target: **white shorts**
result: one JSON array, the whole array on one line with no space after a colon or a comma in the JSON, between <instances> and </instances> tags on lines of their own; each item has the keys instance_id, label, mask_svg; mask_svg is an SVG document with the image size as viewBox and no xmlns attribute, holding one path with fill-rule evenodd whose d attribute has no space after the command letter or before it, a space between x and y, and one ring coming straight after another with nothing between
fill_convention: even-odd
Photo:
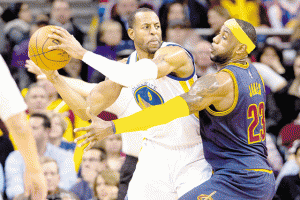
<instances>
[{"instance_id":1,"label":"white shorts","mask_svg":"<svg viewBox=\"0 0 300 200\"><path fill-rule=\"evenodd\" d=\"M146 139L144 140L137 165L128 189L127 196L129 200L173 200L177 199L190 190L206 181L211 177L212 173L211 167L204 158L202 144L187 148L175 149L171 149L163 146L155 142Z\"/></svg>"}]
</instances>

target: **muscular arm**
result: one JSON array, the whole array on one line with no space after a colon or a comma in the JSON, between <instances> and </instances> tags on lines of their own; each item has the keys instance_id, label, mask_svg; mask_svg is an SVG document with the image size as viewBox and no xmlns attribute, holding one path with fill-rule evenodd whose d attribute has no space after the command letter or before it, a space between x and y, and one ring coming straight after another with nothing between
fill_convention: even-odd
<instances>
[{"instance_id":1,"label":"muscular arm","mask_svg":"<svg viewBox=\"0 0 300 200\"><path fill-rule=\"evenodd\" d=\"M224 72L220 72L215 74L205 76L197 80L193 85L189 92L184 94L179 97L176 97L161 105L150 107L132 115L131 116L119 119L113 121L116 129L116 133L131 132L137 131L146 130L154 126L168 123L173 120L177 118L184 117L197 112L206 108L210 105L214 105L215 108L219 111L224 111L232 106L234 98L234 88L233 81L231 77L228 73Z\"/></svg>"},{"instance_id":2,"label":"muscular arm","mask_svg":"<svg viewBox=\"0 0 300 200\"><path fill-rule=\"evenodd\" d=\"M190 76L194 70L192 61L186 51L180 47L176 46L167 46L157 50L152 60L148 59L142 59L135 63L127 65L113 61L91 52L86 52L82 60L92 67L106 76L111 80L124 86L130 86L135 85L141 82L152 79L160 78L169 74L172 73L181 78L185 78Z\"/></svg>"}]
</instances>

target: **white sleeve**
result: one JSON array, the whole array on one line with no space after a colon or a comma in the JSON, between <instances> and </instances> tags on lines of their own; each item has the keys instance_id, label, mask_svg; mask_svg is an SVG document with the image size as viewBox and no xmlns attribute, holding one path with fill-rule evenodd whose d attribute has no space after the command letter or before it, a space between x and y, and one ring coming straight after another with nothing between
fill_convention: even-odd
<instances>
[{"instance_id":1,"label":"white sleeve","mask_svg":"<svg viewBox=\"0 0 300 200\"><path fill-rule=\"evenodd\" d=\"M158 68L154 62L150 59L142 59L132 64L126 64L108 59L102 56L89 51L84 54L82 61L109 78L111 80L121 85L128 87L136 85L147 80L156 79L158 74Z\"/></svg>"},{"instance_id":2,"label":"white sleeve","mask_svg":"<svg viewBox=\"0 0 300 200\"><path fill-rule=\"evenodd\" d=\"M262 77L266 85L270 88L272 92L275 92L282 88L288 82L282 76L277 73L272 69L268 66L264 64L255 62L253 63L252 63L255 67Z\"/></svg>"},{"instance_id":3,"label":"white sleeve","mask_svg":"<svg viewBox=\"0 0 300 200\"><path fill-rule=\"evenodd\" d=\"M15 82L11 75L7 65L4 60L2 56L0 54L0 86L1 84L0 93L0 116L3 121L7 121L6 120L14 115L26 110L27 106Z\"/></svg>"}]
</instances>

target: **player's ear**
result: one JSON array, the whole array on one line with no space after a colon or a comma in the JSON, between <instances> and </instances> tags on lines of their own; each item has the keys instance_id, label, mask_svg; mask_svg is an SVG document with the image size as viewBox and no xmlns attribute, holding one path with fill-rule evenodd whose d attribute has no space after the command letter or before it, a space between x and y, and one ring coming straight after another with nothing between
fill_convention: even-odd
<instances>
[{"instance_id":1,"label":"player's ear","mask_svg":"<svg viewBox=\"0 0 300 200\"><path fill-rule=\"evenodd\" d=\"M236 52L237 54L241 54L247 52L247 45L245 44L239 44L237 49Z\"/></svg>"},{"instance_id":2,"label":"player's ear","mask_svg":"<svg viewBox=\"0 0 300 200\"><path fill-rule=\"evenodd\" d=\"M128 32L127 30L128 35L132 41L133 39L134 41L135 36L134 31L132 28L128 28Z\"/></svg>"}]
</instances>

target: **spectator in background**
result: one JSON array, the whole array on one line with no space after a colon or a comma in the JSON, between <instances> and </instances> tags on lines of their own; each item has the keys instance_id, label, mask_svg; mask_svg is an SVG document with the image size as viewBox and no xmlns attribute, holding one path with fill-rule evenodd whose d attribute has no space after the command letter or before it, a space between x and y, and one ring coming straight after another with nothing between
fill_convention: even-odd
<instances>
[{"instance_id":1,"label":"spectator in background","mask_svg":"<svg viewBox=\"0 0 300 200\"><path fill-rule=\"evenodd\" d=\"M166 32L166 41L169 42L173 42L178 44L184 47L189 36L190 25L186 22L184 20L176 19L174 20L170 20Z\"/></svg>"},{"instance_id":2,"label":"spectator in background","mask_svg":"<svg viewBox=\"0 0 300 200\"><path fill-rule=\"evenodd\" d=\"M196 73L198 77L205 76L203 75L214 73L218 71L214 65L214 64L210 58L211 50L210 52L211 44L211 43L205 40L201 40L199 43L195 44L195 46L196 47L192 48L192 53L194 56L195 63L196 69Z\"/></svg>"},{"instance_id":3,"label":"spectator in background","mask_svg":"<svg viewBox=\"0 0 300 200\"><path fill-rule=\"evenodd\" d=\"M120 23L116 21L112 20L107 20L103 22L102 22L99 27L99 33L97 36L98 40L97 41L97 46L95 50L93 52L97 54L101 55L112 60L117 60L119 56L123 56L120 54L129 55L134 49L134 45L132 41L131 40L127 40L127 41L122 40L122 27ZM98 83L106 79L104 75L90 67L89 68L88 70L89 82L96 83Z\"/></svg>"},{"instance_id":4,"label":"spectator in background","mask_svg":"<svg viewBox=\"0 0 300 200\"><path fill-rule=\"evenodd\" d=\"M11 66L15 68L13 71L17 71L15 72L13 77L16 81L17 84L20 89L21 90L29 87L29 85L36 81L35 75L31 73L27 72L25 68L26 59L27 61L29 59L28 54L28 47L30 39L30 38L23 40L20 44L15 45L13 49ZM48 16L44 14L39 14L41 15L37 15L34 24L31 25L30 32L30 37L36 31L40 28L49 24L49 18Z\"/></svg>"},{"instance_id":5,"label":"spectator in background","mask_svg":"<svg viewBox=\"0 0 300 200\"><path fill-rule=\"evenodd\" d=\"M93 185L97 174L106 169L106 153L103 149L94 147L93 148L85 152L84 153L82 158L81 167L81 176L82 178L69 190L78 196L80 200L85 200L93 198Z\"/></svg>"},{"instance_id":6,"label":"spectator in background","mask_svg":"<svg viewBox=\"0 0 300 200\"><path fill-rule=\"evenodd\" d=\"M49 118L44 114L36 113L31 115L29 120L32 130L33 135L35 139L37 146L38 155L41 157L46 156L53 158L58 164L60 170L60 174L61 180L59 184L60 188L68 190L75 184L77 176L76 177L75 167L73 159L73 154L53 145L49 143L49 139L48 139L51 128L51 123ZM24 193L23 175L25 171L25 164L23 159L19 151L14 151L8 156L5 167L6 183L6 192L7 196L11 199L20 194Z\"/></svg>"},{"instance_id":7,"label":"spectator in background","mask_svg":"<svg viewBox=\"0 0 300 200\"><path fill-rule=\"evenodd\" d=\"M76 38L76 40L80 42L80 44L83 44L85 35L77 25L75 25L72 19L72 12L70 8L70 4L69 1L63 0L54 0L52 3L51 11L50 16L50 24L53 25L59 26L64 28L71 34Z\"/></svg>"},{"instance_id":8,"label":"spectator in background","mask_svg":"<svg viewBox=\"0 0 300 200\"><path fill-rule=\"evenodd\" d=\"M91 200L116 200L117 198L118 191L119 177L119 173L115 171L111 170L105 170L101 172L100 172L95 179L94 186L93 184L94 198Z\"/></svg>"},{"instance_id":9,"label":"spectator in background","mask_svg":"<svg viewBox=\"0 0 300 200\"><path fill-rule=\"evenodd\" d=\"M293 67L294 71L294 74L295 78L288 81L288 84L282 89L274 94L274 99L275 97L276 104L279 109L282 116L282 120L279 121L276 127L277 131L276 135L278 135L280 130L286 125L290 123L296 119L300 111L300 91L299 93L300 85L300 54L298 54L295 59Z\"/></svg>"},{"instance_id":10,"label":"spectator in background","mask_svg":"<svg viewBox=\"0 0 300 200\"><path fill-rule=\"evenodd\" d=\"M284 28L293 28L295 25L300 12L300 1L296 0L282 0L278 1L275 1L273 5L269 7L268 11L268 15L270 20L271 26L273 28L279 29Z\"/></svg>"},{"instance_id":11,"label":"spectator in background","mask_svg":"<svg viewBox=\"0 0 300 200\"><path fill-rule=\"evenodd\" d=\"M115 171L120 172L121 166L123 165L125 158L125 157L121 155L122 143L122 139L121 135L113 135L109 136L103 140L103 146L106 153L106 164L107 168L108 168Z\"/></svg>"},{"instance_id":12,"label":"spectator in background","mask_svg":"<svg viewBox=\"0 0 300 200\"><path fill-rule=\"evenodd\" d=\"M13 151L14 151L14 148L12 143L10 139L9 139L7 134L5 134L1 133L4 134L0 136L0 158L1 166L4 170L5 164L5 162L9 154Z\"/></svg>"},{"instance_id":13,"label":"spectator in background","mask_svg":"<svg viewBox=\"0 0 300 200\"><path fill-rule=\"evenodd\" d=\"M86 81L88 80L88 78L87 73L88 75L87 65L82 62L81 60L73 58L71 58L70 62L63 68L57 71L61 74L68 77L79 79Z\"/></svg>"},{"instance_id":14,"label":"spectator in background","mask_svg":"<svg viewBox=\"0 0 300 200\"><path fill-rule=\"evenodd\" d=\"M14 46L29 38L32 18L32 12L27 3L14 3L13 5L12 3L6 12L8 13L3 13L3 15L11 15L16 18L11 18L12 20L6 23L6 24L3 31L6 37L8 43L6 49L7 47L7 54L5 54L5 59L8 64L8 66L10 66L12 57L11 56Z\"/></svg>"},{"instance_id":15,"label":"spectator in background","mask_svg":"<svg viewBox=\"0 0 300 200\"><path fill-rule=\"evenodd\" d=\"M68 142L63 139L63 135L67 128L67 123L63 118L62 114L60 113L50 112L49 115L49 117L51 121L51 130L49 134L49 142L54 145L68 151L74 152L74 151L76 147L76 145L77 144Z\"/></svg>"},{"instance_id":16,"label":"spectator in background","mask_svg":"<svg viewBox=\"0 0 300 200\"><path fill-rule=\"evenodd\" d=\"M78 200L78 197L74 194L73 193L66 190L60 188L59 186L60 178L59 171L59 167L56 161L56 160L53 159L49 157L43 156L40 160L44 173L47 183L47 191L48 189L47 199L51 200L53 199L72 200ZM27 197L23 194L17 196L14 200L30 200L30 198L25 198Z\"/></svg>"},{"instance_id":17,"label":"spectator in background","mask_svg":"<svg viewBox=\"0 0 300 200\"><path fill-rule=\"evenodd\" d=\"M163 40L166 40L167 38L167 28L171 26L170 22L178 21L182 21L184 24L188 24L189 25L190 23L186 15L184 10L184 6L182 2L178 1L174 1L174 2L167 4L163 5L160 10L159 13L159 18L161 23L162 35Z\"/></svg>"},{"instance_id":18,"label":"spectator in background","mask_svg":"<svg viewBox=\"0 0 300 200\"><path fill-rule=\"evenodd\" d=\"M130 15L132 13L139 8L139 4L137 0L118 0L115 6L115 14L112 10L112 14L111 18L116 21L120 23L122 27L122 40L130 40L130 39L127 33L128 25L128 18Z\"/></svg>"},{"instance_id":19,"label":"spectator in background","mask_svg":"<svg viewBox=\"0 0 300 200\"><path fill-rule=\"evenodd\" d=\"M47 91L41 86L35 83L31 84L25 97L25 101L28 107L27 113L30 115L34 113L36 113L45 112L47 107L49 104L49 97Z\"/></svg>"},{"instance_id":20,"label":"spectator in background","mask_svg":"<svg viewBox=\"0 0 300 200\"><path fill-rule=\"evenodd\" d=\"M277 198L276 199L278 200L295 199L300 199L300 173L295 174L297 175L284 176L280 182L276 194ZM300 145L298 145L294 153L295 161L297 164L299 169L300 167Z\"/></svg>"},{"instance_id":21,"label":"spectator in background","mask_svg":"<svg viewBox=\"0 0 300 200\"><path fill-rule=\"evenodd\" d=\"M221 6L214 6L208 10L208 22L210 26L210 27L213 31L213 34L207 37L204 37L204 39L208 40L211 44L213 39L219 32L220 32L221 28L225 21L231 18L231 17L227 9Z\"/></svg>"}]
</instances>

